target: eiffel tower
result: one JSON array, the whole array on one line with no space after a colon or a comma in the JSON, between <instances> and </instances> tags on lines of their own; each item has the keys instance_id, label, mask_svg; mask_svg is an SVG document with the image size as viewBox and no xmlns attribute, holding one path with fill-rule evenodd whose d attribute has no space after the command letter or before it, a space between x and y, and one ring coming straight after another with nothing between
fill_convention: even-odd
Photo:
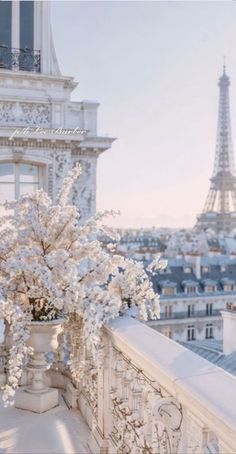
<instances>
[{"instance_id":1,"label":"eiffel tower","mask_svg":"<svg viewBox=\"0 0 236 454\"><path fill-rule=\"evenodd\" d=\"M197 218L196 228L199 230L205 230L209 228L213 230L217 233L229 233L236 228L236 176L234 163L230 116L229 93L230 80L223 65L223 73L219 80L218 85L220 89L216 148L213 174L210 180L210 188L206 200L203 211Z\"/></svg>"}]
</instances>

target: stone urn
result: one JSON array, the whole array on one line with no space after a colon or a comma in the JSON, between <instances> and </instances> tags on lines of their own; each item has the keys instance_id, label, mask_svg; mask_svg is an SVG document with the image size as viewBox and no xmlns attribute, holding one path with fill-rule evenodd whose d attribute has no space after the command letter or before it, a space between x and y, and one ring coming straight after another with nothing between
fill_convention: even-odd
<instances>
[{"instance_id":1,"label":"stone urn","mask_svg":"<svg viewBox=\"0 0 236 454\"><path fill-rule=\"evenodd\" d=\"M15 407L39 413L44 412L58 405L59 399L59 394L57 389L53 388L48 388L45 383L45 371L49 369L50 366L47 360L46 354L50 352L55 352L58 346L58 336L61 332L63 328L63 324L65 320L63 318L50 321L31 321L31 333L27 343L28 346L32 347L33 351L29 358L27 369L32 378L29 385L18 390L16 394Z\"/></svg>"}]
</instances>

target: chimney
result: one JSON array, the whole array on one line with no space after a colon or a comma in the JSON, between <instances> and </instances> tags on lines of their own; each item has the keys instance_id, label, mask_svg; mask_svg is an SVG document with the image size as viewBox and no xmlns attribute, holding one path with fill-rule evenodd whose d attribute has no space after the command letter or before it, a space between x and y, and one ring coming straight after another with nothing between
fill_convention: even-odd
<instances>
[{"instance_id":1,"label":"chimney","mask_svg":"<svg viewBox=\"0 0 236 454\"><path fill-rule=\"evenodd\" d=\"M186 261L192 265L194 274L195 274L197 279L201 279L201 256L197 254L193 254L189 255L186 255Z\"/></svg>"},{"instance_id":2,"label":"chimney","mask_svg":"<svg viewBox=\"0 0 236 454\"><path fill-rule=\"evenodd\" d=\"M228 303L227 305L227 309L221 312L223 320L223 354L228 355L235 351L236 351L236 334L235 336L236 330L236 307L232 303Z\"/></svg>"}]
</instances>

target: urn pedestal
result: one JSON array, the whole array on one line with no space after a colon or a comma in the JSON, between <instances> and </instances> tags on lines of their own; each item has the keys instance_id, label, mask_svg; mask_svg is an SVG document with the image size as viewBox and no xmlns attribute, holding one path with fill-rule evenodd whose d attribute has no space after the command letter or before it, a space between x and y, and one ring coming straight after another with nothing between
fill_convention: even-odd
<instances>
[{"instance_id":1,"label":"urn pedestal","mask_svg":"<svg viewBox=\"0 0 236 454\"><path fill-rule=\"evenodd\" d=\"M27 344L33 348L33 352L29 359L27 367L32 379L29 385L16 391L15 407L18 408L31 411L38 413L42 413L53 408L59 404L59 394L57 389L47 387L45 383L45 371L50 368L45 355L49 352L54 352L58 346L58 336L62 329L63 319L56 320L45 322L41 321L37 322L32 322L31 327L31 334Z\"/></svg>"}]
</instances>

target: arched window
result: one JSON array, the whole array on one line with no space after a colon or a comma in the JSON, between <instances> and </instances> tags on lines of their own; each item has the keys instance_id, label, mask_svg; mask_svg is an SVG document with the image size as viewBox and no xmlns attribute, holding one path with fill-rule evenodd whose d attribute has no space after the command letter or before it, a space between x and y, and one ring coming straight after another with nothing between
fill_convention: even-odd
<instances>
[{"instance_id":1,"label":"arched window","mask_svg":"<svg viewBox=\"0 0 236 454\"><path fill-rule=\"evenodd\" d=\"M18 198L22 195L26 193L31 193L35 191L43 186L43 167L37 165L26 163L18 163L6 162L4 163L0 163L0 202L2 203L6 201L6 200L10 201Z\"/></svg>"}]
</instances>

